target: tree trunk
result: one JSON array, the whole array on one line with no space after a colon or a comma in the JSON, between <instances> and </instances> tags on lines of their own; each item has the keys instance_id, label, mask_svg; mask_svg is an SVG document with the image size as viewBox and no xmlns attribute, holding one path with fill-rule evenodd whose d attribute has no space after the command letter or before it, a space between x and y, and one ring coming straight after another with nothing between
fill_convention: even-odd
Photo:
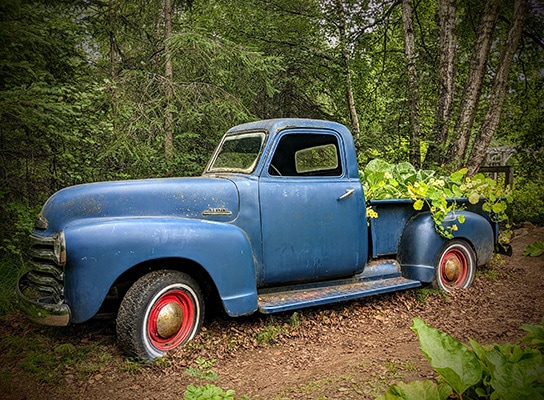
<instances>
[{"instance_id":1,"label":"tree trunk","mask_svg":"<svg viewBox=\"0 0 544 400\"><path fill-rule=\"evenodd\" d=\"M174 151L173 136L173 113L171 108L171 104L173 95L173 70L171 58L171 53L169 47L169 40L172 34L172 7L171 0L164 0L165 28L165 95L166 101L164 130L165 128L165 142L164 146L165 150L165 156L168 162L172 159Z\"/></svg>"},{"instance_id":2,"label":"tree trunk","mask_svg":"<svg viewBox=\"0 0 544 400\"><path fill-rule=\"evenodd\" d=\"M467 164L469 175L474 175L478 170L485 156L487 148L497 128L499 122L507 84L507 80L513 59L516 50L522 34L524 21L529 7L528 0L516 0L514 4L514 14L512 23L509 30L507 39L501 54L497 72L494 78L489 105L484 121L477 135Z\"/></svg>"},{"instance_id":3,"label":"tree trunk","mask_svg":"<svg viewBox=\"0 0 544 400\"><path fill-rule=\"evenodd\" d=\"M404 51L407 63L407 75L408 79L407 86L411 125L412 131L410 145L411 149L410 160L413 165L418 169L420 165L420 143L419 86L416 64L415 37L414 38L413 19L412 12L413 8L411 0L403 0L402 5L402 17L405 41Z\"/></svg>"},{"instance_id":4,"label":"tree trunk","mask_svg":"<svg viewBox=\"0 0 544 400\"><path fill-rule=\"evenodd\" d=\"M485 69L491 47L493 33L499 13L500 0L487 0L476 34L476 37L469 68L467 79L465 84L460 106L459 114L455 124L454 131L455 140L450 143L447 158L454 167L454 169L464 162L473 125L477 110L486 69Z\"/></svg>"},{"instance_id":5,"label":"tree trunk","mask_svg":"<svg viewBox=\"0 0 544 400\"><path fill-rule=\"evenodd\" d=\"M433 128L433 136L435 140L431 142L425 159L425 163L440 163L444 155L449 134L450 121L453 107L455 92L456 49L457 45L456 24L456 0L441 0L439 6L440 41L440 63L439 72L438 95Z\"/></svg>"},{"instance_id":6,"label":"tree trunk","mask_svg":"<svg viewBox=\"0 0 544 400\"><path fill-rule=\"evenodd\" d=\"M117 96L117 91L116 87L117 83L116 62L116 51L114 31L115 19L115 11L113 7L113 0L109 0L108 6L109 28L110 61L110 70L111 88L112 108L113 130L116 135L118 131L118 119Z\"/></svg>"},{"instance_id":7,"label":"tree trunk","mask_svg":"<svg viewBox=\"0 0 544 400\"><path fill-rule=\"evenodd\" d=\"M338 25L342 60L342 66L344 70L346 89L346 98L348 105L351 123L351 128L356 146L359 147L360 139L359 141L360 127L354 99L351 74L349 63L350 59L348 47L348 41L344 5L342 0L335 0L335 4L339 21Z\"/></svg>"}]
</instances>

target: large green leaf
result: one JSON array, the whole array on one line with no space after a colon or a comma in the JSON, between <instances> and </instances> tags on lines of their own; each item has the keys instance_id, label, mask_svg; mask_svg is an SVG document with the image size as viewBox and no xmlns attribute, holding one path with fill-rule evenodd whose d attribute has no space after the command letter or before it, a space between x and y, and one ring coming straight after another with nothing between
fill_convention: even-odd
<instances>
[{"instance_id":1,"label":"large green leaf","mask_svg":"<svg viewBox=\"0 0 544 400\"><path fill-rule=\"evenodd\" d=\"M521 341L541 350L541 352L544 351L544 317L542 317L542 321L540 325L524 324L520 328L525 331L529 333L521 339Z\"/></svg>"},{"instance_id":2,"label":"large green leaf","mask_svg":"<svg viewBox=\"0 0 544 400\"><path fill-rule=\"evenodd\" d=\"M542 356L540 351L528 348L523 349L518 345L504 344L506 345L496 345L486 348L473 341L470 342L479 358L485 367L485 371L488 376L484 383L492 388L490 399L514 399L519 400L524 399L531 400L544 399L544 368Z\"/></svg>"},{"instance_id":3,"label":"large green leaf","mask_svg":"<svg viewBox=\"0 0 544 400\"><path fill-rule=\"evenodd\" d=\"M470 387L478 383L482 377L482 367L478 359L472 351L466 346L449 335L438 330L428 325L419 318L415 318L412 328L418 336L421 348L433 367L440 375L453 389L456 393L461 394Z\"/></svg>"},{"instance_id":4,"label":"large green leaf","mask_svg":"<svg viewBox=\"0 0 544 400\"><path fill-rule=\"evenodd\" d=\"M452 389L448 384L444 383L437 384L432 381L414 381L409 383L400 383L392 385L384 395L378 398L378 400L446 400L452 393Z\"/></svg>"},{"instance_id":5,"label":"large green leaf","mask_svg":"<svg viewBox=\"0 0 544 400\"><path fill-rule=\"evenodd\" d=\"M537 257L543 254L544 254L544 242L539 241L535 241L529 245L524 249L523 254L525 256Z\"/></svg>"}]
</instances>

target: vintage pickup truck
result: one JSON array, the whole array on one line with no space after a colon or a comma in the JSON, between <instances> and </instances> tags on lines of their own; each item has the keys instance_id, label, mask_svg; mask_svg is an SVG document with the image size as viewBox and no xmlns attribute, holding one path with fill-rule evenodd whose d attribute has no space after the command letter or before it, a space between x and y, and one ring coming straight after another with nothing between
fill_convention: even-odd
<instances>
[{"instance_id":1,"label":"vintage pickup truck","mask_svg":"<svg viewBox=\"0 0 544 400\"><path fill-rule=\"evenodd\" d=\"M415 211L410 200L373 201L372 206L380 214L377 219L367 220L365 195L360 181L356 153L351 133L345 126L333 122L303 119L272 119L239 125L229 130L223 137L201 177L136 180L78 185L64 189L51 196L38 216L31 238L31 270L20 278L17 287L19 308L31 319L43 324L59 326L84 322L110 308L115 316L118 343L127 354L144 358L155 358L193 338L201 330L206 306L221 305L229 316L280 312L416 287L429 282L446 291L469 287L474 279L476 267L490 261L498 235L498 226L479 207L470 205L443 223L452 225L461 213L465 220L450 240L438 234L429 211Z\"/></svg>"}]
</instances>

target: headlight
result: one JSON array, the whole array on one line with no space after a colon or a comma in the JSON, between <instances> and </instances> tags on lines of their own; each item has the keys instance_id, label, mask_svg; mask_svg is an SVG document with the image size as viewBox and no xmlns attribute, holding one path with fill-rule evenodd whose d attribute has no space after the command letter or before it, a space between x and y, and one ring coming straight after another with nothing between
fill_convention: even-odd
<instances>
[{"instance_id":1,"label":"headlight","mask_svg":"<svg viewBox=\"0 0 544 400\"><path fill-rule=\"evenodd\" d=\"M64 232L60 231L54 235L54 248L53 246L54 254L55 258L58 265L64 266L66 262L66 249Z\"/></svg>"}]
</instances>

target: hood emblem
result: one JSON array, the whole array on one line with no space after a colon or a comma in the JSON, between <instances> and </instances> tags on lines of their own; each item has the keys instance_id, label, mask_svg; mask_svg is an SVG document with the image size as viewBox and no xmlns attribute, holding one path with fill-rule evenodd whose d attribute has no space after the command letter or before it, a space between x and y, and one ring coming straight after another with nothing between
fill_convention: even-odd
<instances>
[{"instance_id":1,"label":"hood emblem","mask_svg":"<svg viewBox=\"0 0 544 400\"><path fill-rule=\"evenodd\" d=\"M205 209L202 213L203 216L232 216L232 212L229 210L223 207L211 207L206 210Z\"/></svg>"}]
</instances>

